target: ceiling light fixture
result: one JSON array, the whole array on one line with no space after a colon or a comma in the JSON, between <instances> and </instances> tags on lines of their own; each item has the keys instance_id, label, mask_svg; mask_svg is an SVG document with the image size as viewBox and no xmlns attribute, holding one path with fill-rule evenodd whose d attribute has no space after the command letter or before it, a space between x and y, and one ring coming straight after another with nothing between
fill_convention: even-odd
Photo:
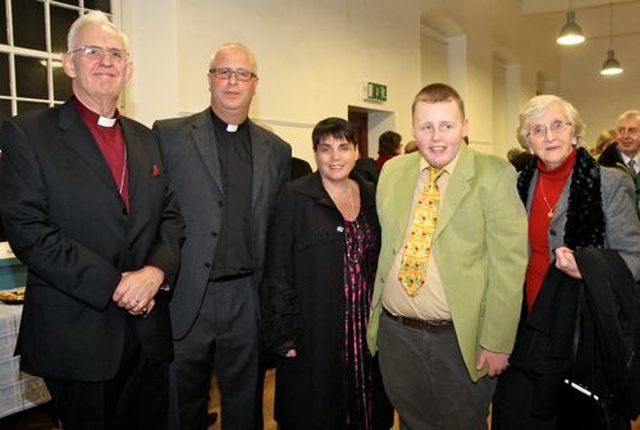
<instances>
[{"instance_id":1,"label":"ceiling light fixture","mask_svg":"<svg viewBox=\"0 0 640 430\"><path fill-rule=\"evenodd\" d=\"M575 13L572 8L572 3L570 0L569 5L569 9L566 13L566 22L560 31L556 42L561 45L577 45L585 41L585 37L580 26L575 22Z\"/></svg>"},{"instance_id":2,"label":"ceiling light fixture","mask_svg":"<svg viewBox=\"0 0 640 430\"><path fill-rule=\"evenodd\" d=\"M616 75L622 73L623 69L620 63L616 59L614 54L613 45L613 2L610 2L610 26L609 49L607 53L607 58L603 64L600 74L605 75Z\"/></svg>"}]
</instances>

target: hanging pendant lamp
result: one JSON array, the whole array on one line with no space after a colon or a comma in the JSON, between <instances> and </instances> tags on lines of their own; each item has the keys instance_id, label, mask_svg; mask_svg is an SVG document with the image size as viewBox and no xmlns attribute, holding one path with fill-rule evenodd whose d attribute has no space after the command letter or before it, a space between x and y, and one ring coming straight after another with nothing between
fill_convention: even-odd
<instances>
[{"instance_id":1,"label":"hanging pendant lamp","mask_svg":"<svg viewBox=\"0 0 640 430\"><path fill-rule=\"evenodd\" d=\"M613 46L613 2L610 2L610 30L609 45L609 49L607 53L607 58L603 64L600 74L608 76L612 75L616 75L622 73L623 69L621 65L617 60L614 53Z\"/></svg>"},{"instance_id":2,"label":"hanging pendant lamp","mask_svg":"<svg viewBox=\"0 0 640 430\"><path fill-rule=\"evenodd\" d=\"M560 31L557 39L557 43L561 45L576 45L585 42L585 37L580 26L575 22L575 12L571 8L571 4L569 9L566 14L566 22Z\"/></svg>"}]
</instances>

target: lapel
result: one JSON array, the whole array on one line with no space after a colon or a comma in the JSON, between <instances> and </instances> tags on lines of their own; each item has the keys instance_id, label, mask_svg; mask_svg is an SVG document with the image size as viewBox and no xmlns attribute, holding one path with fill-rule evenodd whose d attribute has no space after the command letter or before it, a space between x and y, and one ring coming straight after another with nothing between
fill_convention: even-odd
<instances>
[{"instance_id":1,"label":"lapel","mask_svg":"<svg viewBox=\"0 0 640 430\"><path fill-rule=\"evenodd\" d=\"M267 179L267 170L269 166L270 154L272 147L271 143L269 139L269 134L259 126L248 119L249 132L251 141L251 152L253 170L252 173L252 207L257 207L256 200L264 183Z\"/></svg>"},{"instance_id":2,"label":"lapel","mask_svg":"<svg viewBox=\"0 0 640 430\"><path fill-rule=\"evenodd\" d=\"M224 189L220 170L218 149L212 122L210 116L209 107L202 112L193 117L192 128L190 138L201 157L204 165L212 178L220 193L224 195Z\"/></svg>"},{"instance_id":3,"label":"lapel","mask_svg":"<svg viewBox=\"0 0 640 430\"><path fill-rule=\"evenodd\" d=\"M120 123L123 133L125 144L125 149L127 152L127 163L129 198L132 212L136 207L133 203L139 186L145 174L142 170L143 166L148 166L148 160L145 162L146 155L144 151L144 146L138 143L139 138L138 134L125 117L120 117ZM145 172L150 176L152 172Z\"/></svg>"},{"instance_id":4,"label":"lapel","mask_svg":"<svg viewBox=\"0 0 640 430\"><path fill-rule=\"evenodd\" d=\"M83 160L96 175L115 196L120 199L119 192L115 184L108 165L89 129L85 125L73 106L73 102L70 98L60 109L59 127L63 132L63 142Z\"/></svg>"},{"instance_id":5,"label":"lapel","mask_svg":"<svg viewBox=\"0 0 640 430\"><path fill-rule=\"evenodd\" d=\"M420 171L420 165L422 157L417 150L416 153L405 155L407 157L413 157L406 167L406 170L410 176L407 181L403 174L394 175L394 180L388 192L394 196L393 203L393 207L389 208L391 212L398 214L395 217L399 241L402 241L409 221L409 217L412 206L414 193L419 179Z\"/></svg>"},{"instance_id":6,"label":"lapel","mask_svg":"<svg viewBox=\"0 0 640 430\"><path fill-rule=\"evenodd\" d=\"M435 241L451 220L453 216L464 199L471 190L469 183L475 175L475 165L474 161L475 157L474 152L468 148L466 144L462 144L460 148L458 160L454 171L449 180L449 183L446 190L446 194L439 210L438 223L435 230L433 240Z\"/></svg>"}]
</instances>

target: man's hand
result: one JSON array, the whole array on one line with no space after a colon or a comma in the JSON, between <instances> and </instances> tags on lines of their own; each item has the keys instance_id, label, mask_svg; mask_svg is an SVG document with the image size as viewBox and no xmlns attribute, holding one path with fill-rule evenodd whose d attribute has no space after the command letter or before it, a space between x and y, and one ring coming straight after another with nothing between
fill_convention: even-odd
<instances>
[{"instance_id":1,"label":"man's hand","mask_svg":"<svg viewBox=\"0 0 640 430\"><path fill-rule=\"evenodd\" d=\"M165 277L164 272L160 269L154 266L146 266L141 269L129 272L124 272L121 279L112 296L113 301L120 307L126 309L131 315L141 315L145 316L149 314L155 304L154 298Z\"/></svg>"},{"instance_id":2,"label":"man's hand","mask_svg":"<svg viewBox=\"0 0 640 430\"><path fill-rule=\"evenodd\" d=\"M493 352L488 350L482 349L476 365L476 370L482 370L485 366L488 366L488 377L494 377L499 375L508 368L509 364L508 360L511 354Z\"/></svg>"}]
</instances>

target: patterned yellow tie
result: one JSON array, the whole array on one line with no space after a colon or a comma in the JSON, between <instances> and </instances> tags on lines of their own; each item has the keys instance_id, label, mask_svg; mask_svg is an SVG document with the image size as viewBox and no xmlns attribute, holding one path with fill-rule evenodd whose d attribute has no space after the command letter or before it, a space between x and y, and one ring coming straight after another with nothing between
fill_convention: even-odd
<instances>
[{"instance_id":1,"label":"patterned yellow tie","mask_svg":"<svg viewBox=\"0 0 640 430\"><path fill-rule=\"evenodd\" d=\"M416 206L409 237L404 249L398 277L408 295L412 297L416 295L419 289L424 283L427 264L431 247L431 241L438 221L439 192L436 182L443 170L429 167L429 182L422 189Z\"/></svg>"}]
</instances>

